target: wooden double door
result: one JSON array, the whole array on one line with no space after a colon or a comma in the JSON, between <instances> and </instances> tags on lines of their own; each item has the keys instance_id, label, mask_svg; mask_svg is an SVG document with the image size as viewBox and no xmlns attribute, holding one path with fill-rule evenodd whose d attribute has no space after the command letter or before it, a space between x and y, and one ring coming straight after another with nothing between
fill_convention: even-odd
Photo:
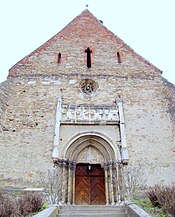
<instances>
[{"instance_id":1,"label":"wooden double door","mask_svg":"<svg viewBox=\"0 0 175 217\"><path fill-rule=\"evenodd\" d=\"M79 164L76 166L75 181L75 200L76 204L87 205L101 205L106 204L105 189L105 182L104 171L100 164Z\"/></svg>"}]
</instances>

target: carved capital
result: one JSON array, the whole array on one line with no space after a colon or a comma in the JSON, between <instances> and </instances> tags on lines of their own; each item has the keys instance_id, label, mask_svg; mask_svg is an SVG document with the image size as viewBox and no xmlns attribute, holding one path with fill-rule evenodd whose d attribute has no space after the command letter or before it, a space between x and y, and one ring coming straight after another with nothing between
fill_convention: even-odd
<instances>
[{"instance_id":1,"label":"carved capital","mask_svg":"<svg viewBox=\"0 0 175 217\"><path fill-rule=\"evenodd\" d=\"M69 169L74 170L76 169L76 162L68 161L68 165Z\"/></svg>"}]
</instances>

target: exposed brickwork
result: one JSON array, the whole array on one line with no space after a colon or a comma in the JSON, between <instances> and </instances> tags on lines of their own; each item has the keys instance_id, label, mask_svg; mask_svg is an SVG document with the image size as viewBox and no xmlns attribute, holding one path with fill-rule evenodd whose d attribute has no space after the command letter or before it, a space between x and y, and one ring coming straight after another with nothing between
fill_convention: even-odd
<instances>
[{"instance_id":1,"label":"exposed brickwork","mask_svg":"<svg viewBox=\"0 0 175 217\"><path fill-rule=\"evenodd\" d=\"M72 73L80 73L86 74L87 72L84 62L85 50L88 46L93 51L92 56L94 64L90 71L91 73L100 74L105 74L120 75L127 76L128 72L128 66L130 70L130 74L137 76L138 74L142 74L142 76L153 76L158 74L161 72L158 69L138 55L121 40L108 30L86 9L81 15L77 17L67 26L60 32L44 44L11 68L9 76L12 76L24 74L52 74L59 73L63 71L67 74ZM122 58L123 62L122 67L117 64L116 55L119 50L122 54ZM62 65L55 65L55 59L60 51L62 55ZM72 69L72 65L76 65L76 69ZM137 66L137 70L135 70L135 66ZM110 68L108 67L110 64Z\"/></svg>"},{"instance_id":2,"label":"exposed brickwork","mask_svg":"<svg viewBox=\"0 0 175 217\"><path fill-rule=\"evenodd\" d=\"M174 149L173 132L175 132L174 114L175 108L175 98L174 87L162 79L160 70L145 60L137 54L122 41L107 29L86 9L81 15L77 17L67 26L60 32L47 42L22 60L10 69L9 79L0 86L1 123L6 130L2 130L1 134L0 151L0 157L1 185L32 186L37 186L39 182L39 173L47 171L52 165L52 161L51 156L53 148L55 119L56 113L57 99L58 95L63 97L63 103L75 104L115 105L116 98L120 97L123 101L126 126L126 135L131 164L142 164L148 184L160 183L163 179L167 183L175 182L174 167L175 158ZM80 91L79 86L80 80L85 78L92 79L98 83L98 88L95 94L91 96L87 96ZM118 127L105 128L101 126L99 129L105 135L115 144L118 139L119 131ZM69 140L69 136L73 136L77 132L86 131L85 127L80 127L76 132L76 128L70 132L61 131L61 136L60 147L63 149ZM84 52L89 46L92 51L92 67L87 69L86 62L86 53ZM122 52L122 63L118 65L116 57L117 52ZM55 60L60 51L62 60L60 65ZM97 126L91 129L98 132Z\"/></svg>"}]
</instances>

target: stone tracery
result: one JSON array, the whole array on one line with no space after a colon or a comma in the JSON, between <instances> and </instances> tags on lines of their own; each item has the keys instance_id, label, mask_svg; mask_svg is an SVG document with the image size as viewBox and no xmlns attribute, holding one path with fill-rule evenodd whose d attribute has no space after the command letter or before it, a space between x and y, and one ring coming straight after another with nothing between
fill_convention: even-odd
<instances>
[{"instance_id":1,"label":"stone tracery","mask_svg":"<svg viewBox=\"0 0 175 217\"><path fill-rule=\"evenodd\" d=\"M80 90L84 93L89 95L93 93L97 90L98 86L98 83L91 79L82 79L80 82Z\"/></svg>"}]
</instances>

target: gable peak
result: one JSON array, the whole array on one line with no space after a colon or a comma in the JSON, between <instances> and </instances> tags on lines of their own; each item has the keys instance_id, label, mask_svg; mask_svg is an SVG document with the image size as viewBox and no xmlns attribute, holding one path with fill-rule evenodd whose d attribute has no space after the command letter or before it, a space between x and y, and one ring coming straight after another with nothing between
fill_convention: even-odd
<instances>
[{"instance_id":1,"label":"gable peak","mask_svg":"<svg viewBox=\"0 0 175 217\"><path fill-rule=\"evenodd\" d=\"M63 63L67 57L69 53L64 51L63 50L63 46L67 47L67 45L71 47L79 45L79 46L83 47L82 50L85 50L85 48L90 47L93 53L95 45L107 45L115 49L119 64L121 62L121 58L119 50L124 50L125 53L130 53L131 56L137 59L152 68L156 71L160 72L160 70L158 69L142 57L139 55L118 37L104 26L102 21L97 19L90 11L88 8L86 8L58 33L42 45L27 56L14 65L10 70L9 75L13 77L20 72L20 68L25 67L32 67L33 60L38 59L42 62L44 58L41 56L44 55L46 50L49 50L50 53L56 53L63 52ZM51 61L51 63L55 61Z\"/></svg>"}]
</instances>

